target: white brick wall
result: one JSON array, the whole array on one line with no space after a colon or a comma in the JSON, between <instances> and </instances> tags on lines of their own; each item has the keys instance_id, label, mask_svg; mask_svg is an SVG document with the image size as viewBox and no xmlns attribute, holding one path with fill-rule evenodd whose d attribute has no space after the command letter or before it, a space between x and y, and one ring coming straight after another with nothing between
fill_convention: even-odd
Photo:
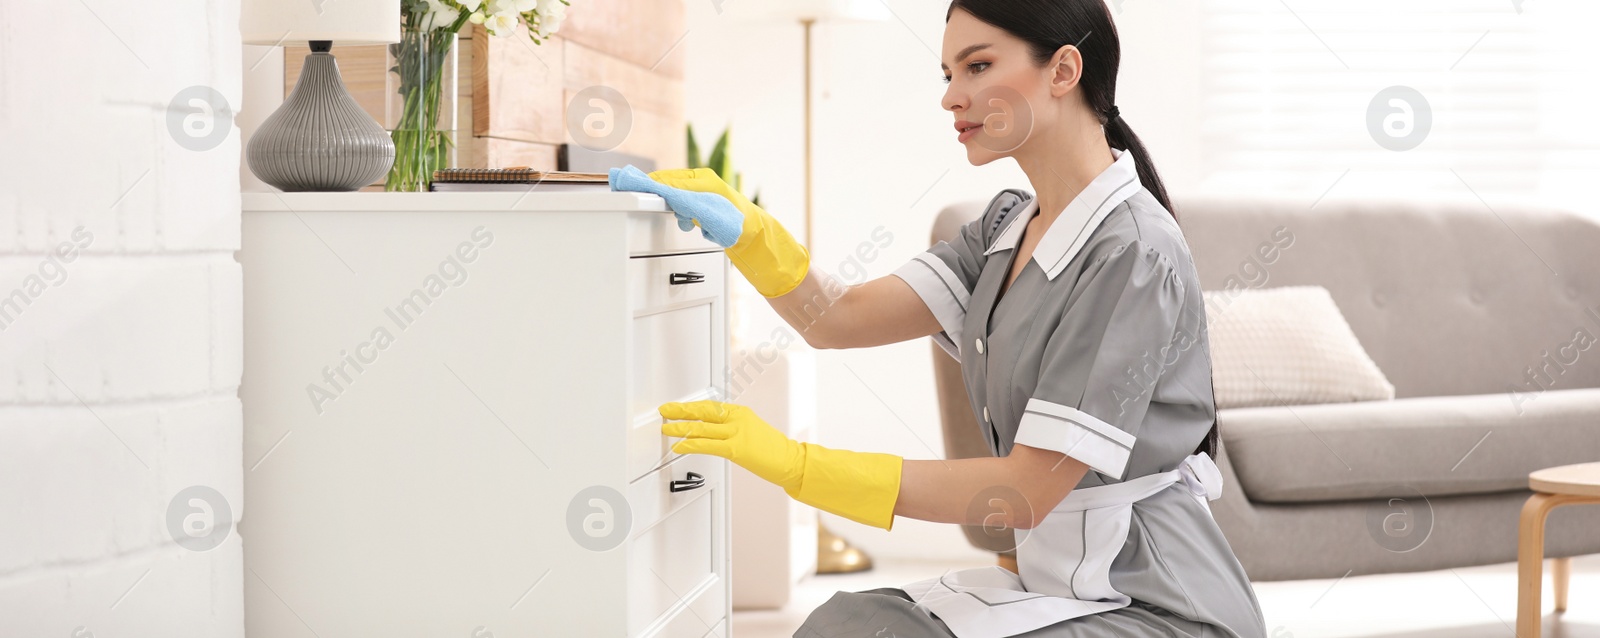
<instances>
[{"instance_id":1,"label":"white brick wall","mask_svg":"<svg viewBox=\"0 0 1600 638\"><path fill-rule=\"evenodd\" d=\"M239 247L239 133L225 114L242 102L237 0L85 1L64 3L0 2L0 636L88 636L242 637L242 565L237 523L243 513L240 451L241 273L232 253ZM169 526L169 507L181 490L197 485L212 488L227 503L228 517L199 515L188 522L231 526L216 547L190 549L176 542L196 534ZM222 126L226 136L210 143L168 128L173 97L195 86L208 87L230 105L220 118L197 114L188 124ZM79 247L51 257L62 241ZM177 511L180 522L189 510L186 498Z\"/></svg>"}]
</instances>

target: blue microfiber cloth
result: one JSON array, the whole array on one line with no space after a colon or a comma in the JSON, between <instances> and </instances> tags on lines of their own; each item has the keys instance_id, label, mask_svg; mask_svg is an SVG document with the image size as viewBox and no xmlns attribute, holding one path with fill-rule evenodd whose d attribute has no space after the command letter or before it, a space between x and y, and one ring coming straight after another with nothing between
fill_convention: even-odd
<instances>
[{"instance_id":1,"label":"blue microfiber cloth","mask_svg":"<svg viewBox=\"0 0 1600 638\"><path fill-rule=\"evenodd\" d=\"M658 182L639 169L630 164L623 168L611 168L609 172L609 183L612 191L633 191L653 193L663 197L676 216L681 230L690 231L698 222L703 237L725 248L733 246L738 240L743 228L744 215L733 203L721 195L674 188Z\"/></svg>"}]
</instances>

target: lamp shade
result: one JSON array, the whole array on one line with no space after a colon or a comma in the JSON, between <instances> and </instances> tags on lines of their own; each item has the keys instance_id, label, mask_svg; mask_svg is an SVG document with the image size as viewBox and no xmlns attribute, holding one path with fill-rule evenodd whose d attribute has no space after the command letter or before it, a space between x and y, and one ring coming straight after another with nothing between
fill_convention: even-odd
<instances>
[{"instance_id":1,"label":"lamp shade","mask_svg":"<svg viewBox=\"0 0 1600 638\"><path fill-rule=\"evenodd\" d=\"M772 20L795 21L801 20L828 21L881 21L890 18L890 12L881 0L766 0L759 2L735 2L735 7L743 10L739 17L749 20Z\"/></svg>"},{"instance_id":2,"label":"lamp shade","mask_svg":"<svg viewBox=\"0 0 1600 638\"><path fill-rule=\"evenodd\" d=\"M399 42L401 25L400 0L244 0L241 7L240 24L243 44L277 46L286 42L331 41L337 45L385 44Z\"/></svg>"}]
</instances>

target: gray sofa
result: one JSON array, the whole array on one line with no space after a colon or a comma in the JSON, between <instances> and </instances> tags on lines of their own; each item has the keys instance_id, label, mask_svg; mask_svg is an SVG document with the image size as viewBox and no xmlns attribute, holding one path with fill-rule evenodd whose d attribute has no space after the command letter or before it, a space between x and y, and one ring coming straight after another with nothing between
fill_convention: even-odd
<instances>
[{"instance_id":1,"label":"gray sofa","mask_svg":"<svg viewBox=\"0 0 1600 638\"><path fill-rule=\"evenodd\" d=\"M1205 291L1310 284L1327 287L1364 347L1395 388L1394 401L1226 409L1219 412L1225 495L1211 505L1215 517L1252 581L1273 581L1430 570L1516 561L1519 512L1528 495L1527 474L1544 467L1600 460L1600 343L1600 252L1600 220L1558 210L1496 206L1492 211L1481 202L1323 201L1313 208L1305 201L1191 198L1174 201ZM935 375L947 457L964 458L989 454L962 388L958 364L934 344ZM1556 508L1548 519L1546 555L1551 558L1600 553L1600 507ZM947 206L933 225L933 242L953 237L961 225L981 214L985 200ZM971 527L966 536L979 548L1004 553L1007 548ZM1294 238L1276 254L1269 250L1276 233Z\"/></svg>"}]
</instances>

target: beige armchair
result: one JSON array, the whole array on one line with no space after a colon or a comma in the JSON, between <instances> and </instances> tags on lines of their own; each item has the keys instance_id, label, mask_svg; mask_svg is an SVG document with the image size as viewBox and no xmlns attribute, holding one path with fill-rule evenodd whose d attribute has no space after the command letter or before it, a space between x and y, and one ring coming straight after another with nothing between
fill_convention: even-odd
<instances>
[{"instance_id":1,"label":"beige armchair","mask_svg":"<svg viewBox=\"0 0 1600 638\"><path fill-rule=\"evenodd\" d=\"M1600 460L1600 349L1586 346L1600 338L1600 220L1551 209L1498 206L1492 211L1477 199L1452 203L1404 201L1320 202L1314 210L1303 201L1240 199L1179 199L1175 204L1205 290L1318 284L1328 289L1366 350L1395 387L1395 400L1321 405L1235 408L1219 412L1225 494L1211 509L1251 579L1266 581L1429 570L1516 561L1519 511L1529 495L1527 473L1544 467ZM962 458L989 454L967 400L957 362L931 344L947 457ZM1545 546L1548 558L1600 553L1600 507L1556 509L1550 516ZM986 201L970 201L944 208L933 225L933 242L954 237L961 226L980 215ZM971 526L964 531L975 546L1001 554L1010 544ZM1261 249L1278 232L1294 239L1268 264Z\"/></svg>"}]
</instances>

